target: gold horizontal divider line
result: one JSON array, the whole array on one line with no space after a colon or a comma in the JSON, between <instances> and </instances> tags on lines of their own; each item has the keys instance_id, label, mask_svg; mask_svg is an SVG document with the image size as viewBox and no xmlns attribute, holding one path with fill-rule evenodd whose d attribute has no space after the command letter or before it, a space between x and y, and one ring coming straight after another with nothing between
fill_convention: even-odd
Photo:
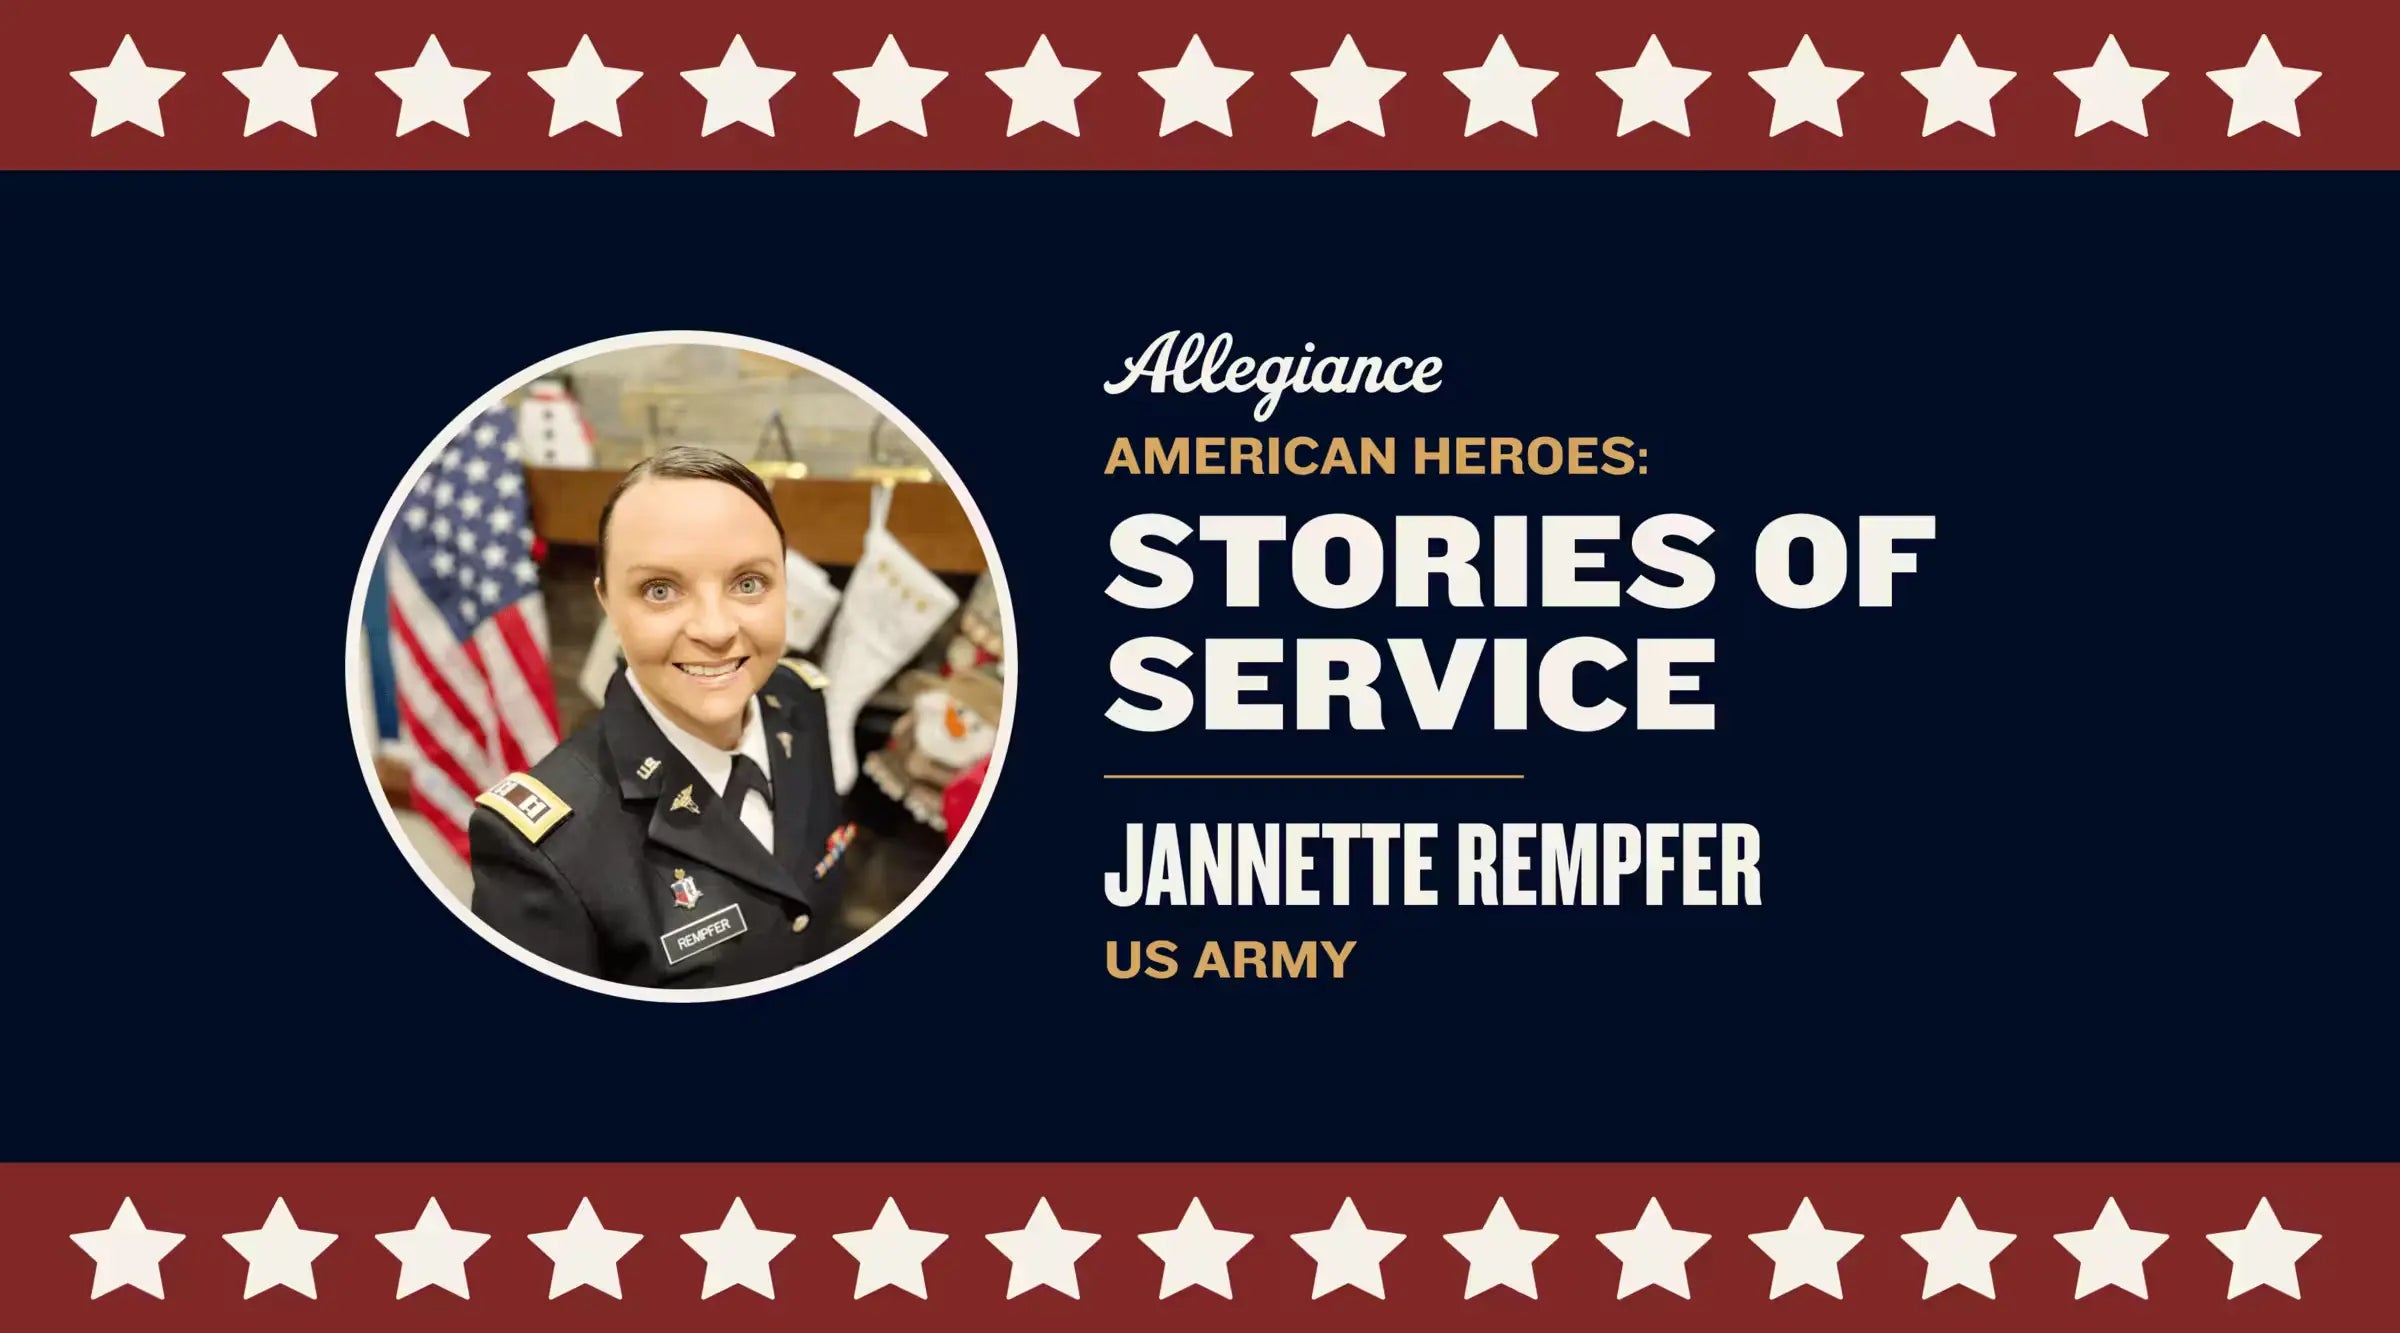
<instances>
[{"instance_id":1,"label":"gold horizontal divider line","mask_svg":"<svg viewBox=\"0 0 2400 1333\"><path fill-rule=\"evenodd\" d=\"M1520 773L1173 773L1109 773L1101 775L1106 780L1521 780L1526 776Z\"/></svg>"}]
</instances>

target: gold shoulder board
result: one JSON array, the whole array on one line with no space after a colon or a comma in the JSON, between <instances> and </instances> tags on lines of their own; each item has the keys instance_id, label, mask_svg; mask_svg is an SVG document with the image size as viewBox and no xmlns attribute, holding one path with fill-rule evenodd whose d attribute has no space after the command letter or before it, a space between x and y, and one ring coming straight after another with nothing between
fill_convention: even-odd
<instances>
[{"instance_id":1,"label":"gold shoulder board","mask_svg":"<svg viewBox=\"0 0 2400 1333\"><path fill-rule=\"evenodd\" d=\"M788 658L783 660L783 665L789 668L806 684L813 689L823 691L829 684L829 677L813 663L800 658Z\"/></svg>"},{"instance_id":2,"label":"gold shoulder board","mask_svg":"<svg viewBox=\"0 0 2400 1333\"><path fill-rule=\"evenodd\" d=\"M531 842L537 843L570 814L572 808L542 783L523 773L514 773L476 798L477 804L495 811L515 827Z\"/></svg>"}]
</instances>

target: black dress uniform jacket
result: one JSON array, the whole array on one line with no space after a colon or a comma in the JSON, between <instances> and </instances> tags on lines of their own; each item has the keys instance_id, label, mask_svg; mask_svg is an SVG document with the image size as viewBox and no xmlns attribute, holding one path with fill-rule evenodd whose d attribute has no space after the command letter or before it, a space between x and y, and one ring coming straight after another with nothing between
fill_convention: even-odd
<instances>
[{"instance_id":1,"label":"black dress uniform jacket","mask_svg":"<svg viewBox=\"0 0 2400 1333\"><path fill-rule=\"evenodd\" d=\"M602 715L523 774L513 774L479 799L470 823L474 913L512 941L562 967L610 981L650 987L710 987L771 977L821 957L846 940L840 920L848 834L833 781L822 674L808 664L785 661L755 698L768 744L775 848L772 855L663 734L620 670L610 685Z\"/></svg>"}]
</instances>

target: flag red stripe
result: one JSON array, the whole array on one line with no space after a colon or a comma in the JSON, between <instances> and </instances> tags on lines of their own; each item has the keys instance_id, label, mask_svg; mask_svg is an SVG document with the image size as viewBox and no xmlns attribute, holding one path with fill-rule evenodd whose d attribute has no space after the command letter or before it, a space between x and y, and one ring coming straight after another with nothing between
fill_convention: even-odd
<instances>
[{"instance_id":1,"label":"flag red stripe","mask_svg":"<svg viewBox=\"0 0 2400 1333\"><path fill-rule=\"evenodd\" d=\"M529 766L520 740L506 722L505 715L500 711L496 695L489 690L491 672L480 651L471 640L461 642L461 647L479 677L486 682L487 698L493 709L503 763L511 770L521 771Z\"/></svg>"},{"instance_id":2,"label":"flag red stripe","mask_svg":"<svg viewBox=\"0 0 2400 1333\"><path fill-rule=\"evenodd\" d=\"M415 813L426 820L463 859L469 859L471 855L469 840L465 829L453 823L447 814L425 802L417 802L414 807ZM470 788L467 793L471 799L480 788Z\"/></svg>"},{"instance_id":3,"label":"flag red stripe","mask_svg":"<svg viewBox=\"0 0 2400 1333\"><path fill-rule=\"evenodd\" d=\"M538 701L554 735L559 731L558 711L545 655L535 640L519 606L511 604L492 618L534 698Z\"/></svg>"},{"instance_id":4,"label":"flag red stripe","mask_svg":"<svg viewBox=\"0 0 2400 1333\"><path fill-rule=\"evenodd\" d=\"M474 714L451 688L445 675L438 670L417 636L413 625L396 605L389 621L394 635L415 660L420 674L444 706L481 746L489 746L489 739ZM466 783L463 789L472 794L486 783ZM472 658L472 645L462 645ZM478 676L482 674L480 662L476 664Z\"/></svg>"},{"instance_id":5,"label":"flag red stripe","mask_svg":"<svg viewBox=\"0 0 2400 1333\"><path fill-rule=\"evenodd\" d=\"M493 779L479 779L469 773L459 760L440 744L431 731L403 697L397 700L403 727L419 756L450 779L464 796L471 800L480 792L492 785ZM416 802L419 809L424 809L426 802Z\"/></svg>"}]
</instances>

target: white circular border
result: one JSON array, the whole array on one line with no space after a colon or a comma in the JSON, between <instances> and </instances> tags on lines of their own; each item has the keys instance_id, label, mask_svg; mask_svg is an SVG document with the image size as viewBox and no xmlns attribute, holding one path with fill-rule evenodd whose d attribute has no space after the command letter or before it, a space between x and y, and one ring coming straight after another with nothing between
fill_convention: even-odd
<instances>
[{"instance_id":1,"label":"white circular border","mask_svg":"<svg viewBox=\"0 0 2400 1333\"><path fill-rule=\"evenodd\" d=\"M689 989L641 987L602 980L559 966L506 938L479 918L447 888L418 855L382 792L372 740L358 747L362 776L395 846L435 898L488 943L547 976L605 995L669 1003L700 1003L744 998L779 990L834 967L876 942L926 898L944 877L974 834L993 794L1013 730L1021 663L1008 585L986 522L949 462L919 427L874 391L836 367L786 346L740 335L685 330L631 334L591 342L546 359L503 381L466 408L436 435L398 485L374 529L356 580L343 642L344 666L352 715L371 705L371 681L350 670L353 632L362 629L366 595L376 559L383 551L392 525L419 478L433 465L443 446L493 402L514 389L589 357L612 351L670 345L698 345L737 349L775 357L823 376L869 404L917 445L961 506L981 545L995 590L1010 658L1005 676L1000 730L983 783L965 820L934 867L908 896L868 930L828 956L774 977L722 987Z\"/></svg>"}]
</instances>

